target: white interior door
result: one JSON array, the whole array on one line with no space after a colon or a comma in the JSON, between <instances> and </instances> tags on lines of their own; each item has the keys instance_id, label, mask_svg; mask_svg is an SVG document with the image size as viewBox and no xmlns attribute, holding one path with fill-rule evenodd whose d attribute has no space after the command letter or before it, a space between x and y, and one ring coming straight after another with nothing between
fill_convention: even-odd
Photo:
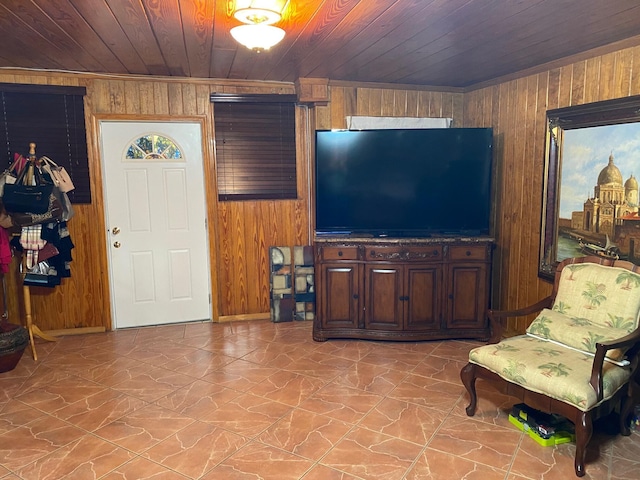
<instances>
[{"instance_id":1,"label":"white interior door","mask_svg":"<svg viewBox=\"0 0 640 480\"><path fill-rule=\"evenodd\" d=\"M115 327L120 328L210 319L210 287L202 148L201 125L196 122L154 122L100 121L101 147L106 202L107 232L112 307Z\"/></svg>"}]
</instances>

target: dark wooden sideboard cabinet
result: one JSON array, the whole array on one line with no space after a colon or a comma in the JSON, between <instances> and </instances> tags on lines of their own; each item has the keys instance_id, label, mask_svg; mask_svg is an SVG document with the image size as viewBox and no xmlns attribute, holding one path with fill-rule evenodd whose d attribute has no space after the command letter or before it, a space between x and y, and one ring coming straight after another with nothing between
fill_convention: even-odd
<instances>
[{"instance_id":1,"label":"dark wooden sideboard cabinet","mask_svg":"<svg viewBox=\"0 0 640 480\"><path fill-rule=\"evenodd\" d=\"M313 337L317 342L332 338L347 338L406 341L463 338L485 339L490 336L487 312L489 307L491 258L493 243L492 239L484 238L370 239L319 238L315 240L316 304L317 313L313 327Z\"/></svg>"}]
</instances>

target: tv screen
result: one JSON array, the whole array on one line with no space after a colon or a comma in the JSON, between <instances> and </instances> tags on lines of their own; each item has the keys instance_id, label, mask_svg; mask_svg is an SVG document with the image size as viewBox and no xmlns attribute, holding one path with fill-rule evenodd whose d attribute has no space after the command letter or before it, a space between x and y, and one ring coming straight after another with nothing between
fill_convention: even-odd
<instances>
[{"instance_id":1,"label":"tv screen","mask_svg":"<svg viewBox=\"0 0 640 480\"><path fill-rule=\"evenodd\" d=\"M315 194L316 234L339 234L407 237L411 236L462 235L469 236L489 234L490 224L492 160L492 128L450 128L444 129L372 130L348 131L316 131L316 185Z\"/></svg>"}]
</instances>

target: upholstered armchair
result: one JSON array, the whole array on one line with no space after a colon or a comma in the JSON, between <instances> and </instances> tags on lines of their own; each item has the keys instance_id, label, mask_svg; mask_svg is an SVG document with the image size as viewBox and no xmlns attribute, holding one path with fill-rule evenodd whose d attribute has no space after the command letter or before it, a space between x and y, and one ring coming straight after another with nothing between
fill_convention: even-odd
<instances>
[{"instance_id":1,"label":"upholstered armchair","mask_svg":"<svg viewBox=\"0 0 640 480\"><path fill-rule=\"evenodd\" d=\"M475 415L477 403L475 384L477 377L498 382L506 392L531 407L549 413L559 414L575 423L576 439L575 472L577 476L584 476L586 447L592 436L594 421L614 411L620 411L620 430L623 435L630 435L629 421L635 402L640 403L639 392L638 356L640 349L640 267L625 261L615 261L592 256L564 260L558 265L552 294L532 306L512 311L489 311L493 332L489 344L473 349L469 354L469 362L461 371L461 379L471 399L466 411L469 416ZM523 335L502 339L502 322L507 318L539 313Z\"/></svg>"}]
</instances>

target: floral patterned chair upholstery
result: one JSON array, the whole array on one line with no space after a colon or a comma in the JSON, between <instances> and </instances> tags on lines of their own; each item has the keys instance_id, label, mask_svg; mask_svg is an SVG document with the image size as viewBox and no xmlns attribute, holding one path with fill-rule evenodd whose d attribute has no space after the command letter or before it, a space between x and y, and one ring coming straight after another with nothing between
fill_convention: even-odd
<instances>
[{"instance_id":1,"label":"floral patterned chair upholstery","mask_svg":"<svg viewBox=\"0 0 640 480\"><path fill-rule=\"evenodd\" d=\"M640 392L640 376L638 372L638 354L640 350L640 267L625 261L615 261L593 256L565 260L558 265L552 294L532 306L512 311L489 311L492 327L492 336L488 344L474 349L469 353L469 362L461 371L461 379L470 396L470 403L465 412L470 416L474 416L477 403L475 384L477 377L500 382L508 393L533 408L562 415L574 423L576 430L575 474L583 477L586 447L592 435L593 421L620 408L620 430L623 435L630 435L629 419ZM523 335L502 339L501 321L509 317L528 315L540 312Z\"/></svg>"}]
</instances>

